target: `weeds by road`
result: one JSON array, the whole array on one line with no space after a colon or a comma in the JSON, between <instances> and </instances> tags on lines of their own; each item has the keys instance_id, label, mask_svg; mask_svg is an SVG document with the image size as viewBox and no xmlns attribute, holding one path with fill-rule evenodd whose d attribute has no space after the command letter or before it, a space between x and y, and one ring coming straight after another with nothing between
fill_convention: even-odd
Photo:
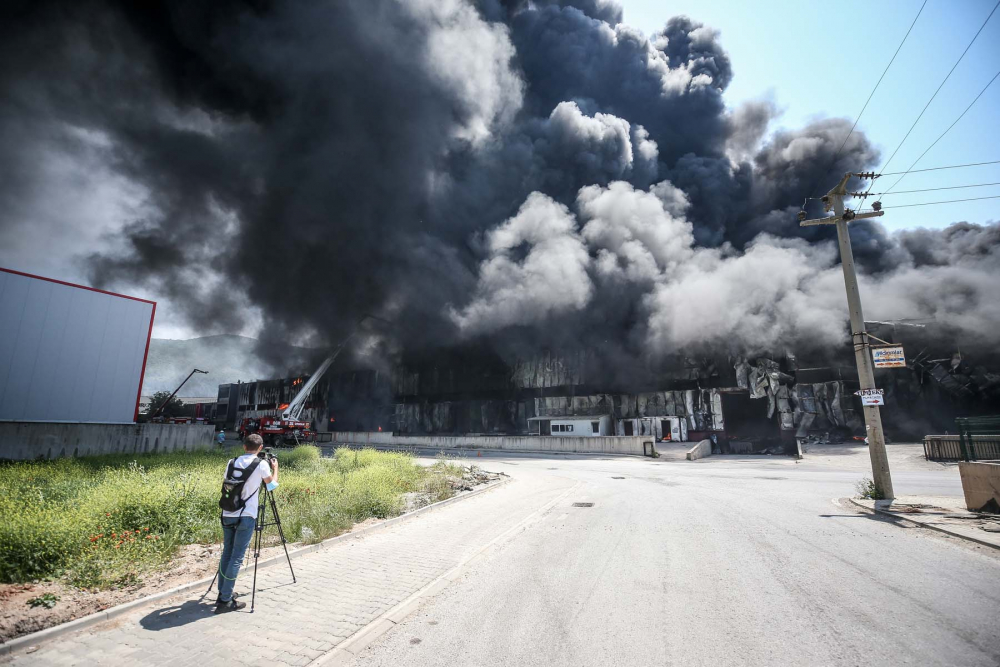
<instances>
[{"instance_id":1,"label":"weeds by road","mask_svg":"<svg viewBox=\"0 0 1000 667\"><path fill-rule=\"evenodd\" d=\"M855 486L859 498L864 499L879 500L884 499L884 495L881 491L871 479L867 477L863 477Z\"/></svg>"},{"instance_id":2,"label":"weeds by road","mask_svg":"<svg viewBox=\"0 0 1000 667\"><path fill-rule=\"evenodd\" d=\"M168 562L182 545L221 542L218 501L224 463L239 450L224 452L177 453L150 455L118 455L39 462L8 463L0 467L0 582L15 583L58 578L73 586L90 590L131 586L140 583L143 575ZM445 478L455 473L446 462L424 469L407 454L340 449L330 458L322 458L317 447L303 446L281 455L280 485L275 495L289 541L314 542L341 533L364 519L390 517L402 512L404 493L426 492L437 501L453 493Z\"/></svg>"}]
</instances>

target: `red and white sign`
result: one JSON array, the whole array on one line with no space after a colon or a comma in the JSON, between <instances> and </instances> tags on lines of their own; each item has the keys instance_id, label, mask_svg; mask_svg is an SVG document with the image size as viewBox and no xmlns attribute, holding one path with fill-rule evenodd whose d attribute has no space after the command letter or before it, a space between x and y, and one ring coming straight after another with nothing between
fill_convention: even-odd
<instances>
[{"instance_id":1,"label":"red and white sign","mask_svg":"<svg viewBox=\"0 0 1000 667\"><path fill-rule=\"evenodd\" d=\"M863 406L880 406L884 405L884 391L881 389L876 388L872 389L862 389L854 392L854 394L861 397Z\"/></svg>"}]
</instances>

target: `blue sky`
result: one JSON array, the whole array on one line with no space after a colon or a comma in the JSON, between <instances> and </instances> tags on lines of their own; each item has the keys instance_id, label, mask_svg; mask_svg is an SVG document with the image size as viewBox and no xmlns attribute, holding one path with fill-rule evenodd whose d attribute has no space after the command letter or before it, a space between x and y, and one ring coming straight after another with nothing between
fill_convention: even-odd
<instances>
[{"instance_id":1,"label":"blue sky","mask_svg":"<svg viewBox=\"0 0 1000 667\"><path fill-rule=\"evenodd\" d=\"M887 3L844 0L835 4L785 0L757 3L728 0L622 0L625 22L650 34L660 28L671 15L685 14L720 31L722 44L731 56L735 77L725 97L731 106L754 98L771 97L784 112L776 126L799 127L815 116L844 116L854 120L921 5L922 0L895 0ZM930 0L857 126L882 150L882 162L887 159L995 5L995 0ZM904 171L955 119L1000 69L1000 12L999 8L885 171ZM1000 160L1000 82L999 78L950 132L914 168ZM890 210L890 205L1000 195L1000 186L887 196L883 200L888 212L881 220L887 228L942 227L958 219L973 222L1000 220L1000 199ZM1000 182L1000 166L994 165L907 175L893 191ZM882 190L893 184L895 176L881 179Z\"/></svg>"}]
</instances>

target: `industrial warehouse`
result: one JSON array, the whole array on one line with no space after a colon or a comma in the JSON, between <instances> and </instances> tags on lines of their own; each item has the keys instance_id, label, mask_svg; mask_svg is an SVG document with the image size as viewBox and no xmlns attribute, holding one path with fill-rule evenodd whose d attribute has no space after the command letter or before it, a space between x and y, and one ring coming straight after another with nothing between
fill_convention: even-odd
<instances>
[{"instance_id":1,"label":"industrial warehouse","mask_svg":"<svg viewBox=\"0 0 1000 667\"><path fill-rule=\"evenodd\" d=\"M396 366L390 370L333 370L321 378L303 399L299 418L318 434L384 432L402 435L533 435L558 437L646 436L662 443L710 440L720 453L786 452L801 439L835 442L865 437L856 371L848 365L808 364L789 353L781 357L729 358L715 361L680 358L626 387L620 379L608 381L595 354L542 355L508 364L486 349L444 349L438 356ZM927 432L946 432L955 416L996 404L1000 377L981 366L971 367L958 355L929 353L924 327L870 323L878 336L911 343L914 355L907 367L878 370L879 386L886 388L886 427L893 437L921 439ZM244 421L281 416L310 376L221 384L214 419L218 426L237 430Z\"/></svg>"}]
</instances>

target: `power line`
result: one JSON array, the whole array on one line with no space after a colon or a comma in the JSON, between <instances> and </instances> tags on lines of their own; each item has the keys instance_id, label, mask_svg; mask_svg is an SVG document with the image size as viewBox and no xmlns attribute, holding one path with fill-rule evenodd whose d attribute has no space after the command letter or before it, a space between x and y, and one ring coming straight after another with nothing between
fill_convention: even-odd
<instances>
[{"instance_id":1,"label":"power line","mask_svg":"<svg viewBox=\"0 0 1000 667\"><path fill-rule=\"evenodd\" d=\"M901 175L886 191L888 193L909 173L912 168L957 124L1000 75L1000 69L965 109L941 135L937 137L931 145L911 164L909 169Z\"/></svg>"},{"instance_id":2,"label":"power line","mask_svg":"<svg viewBox=\"0 0 1000 667\"><path fill-rule=\"evenodd\" d=\"M992 16L1000 5L1000 0L998 0L989 14L975 35L954 65L928 101L899 144L890 156L880 171L884 170L892 160L926 111L938 94L979 36Z\"/></svg>"},{"instance_id":3,"label":"power line","mask_svg":"<svg viewBox=\"0 0 1000 667\"><path fill-rule=\"evenodd\" d=\"M890 172L875 175L875 179L882 176L896 175L910 173L917 173L981 166L1000 164L1000 160L973 163L959 164L912 170L905 172ZM855 197L865 197L873 195L887 194L885 193L871 193L870 191L874 184L874 181L867 192L863 192L850 193ZM925 190L904 191L889 194L902 194L905 192L919 192L927 190L940 189L950 189L948 188L934 188ZM806 197L803 204L811 200L819 200L823 197ZM983 185L957 186L955 187L979 187L993 184L981 184ZM870 178L870 176L863 176L863 178Z\"/></svg>"},{"instance_id":4,"label":"power line","mask_svg":"<svg viewBox=\"0 0 1000 667\"><path fill-rule=\"evenodd\" d=\"M994 160L996 161L991 161L944 166L905 171L901 172L888 172L880 173L879 176L896 175L910 173L917 173L941 170L989 165L996 164L1000 164L1000 160Z\"/></svg>"},{"instance_id":5,"label":"power line","mask_svg":"<svg viewBox=\"0 0 1000 667\"><path fill-rule=\"evenodd\" d=\"M834 165L846 145L849 138L853 133L861 117L865 111L872 98L909 35L927 3L927 0L924 0L922 5L892 57L868 97L852 126L851 130L845 138L832 161Z\"/></svg>"},{"instance_id":6,"label":"power line","mask_svg":"<svg viewBox=\"0 0 1000 667\"><path fill-rule=\"evenodd\" d=\"M934 191L971 188L993 186L1000 185L1000 182L988 183L965 185L918 189L906 191L871 193L870 192L862 193L858 192L854 193L848 193L856 197L866 195L875 196L879 196L907 194Z\"/></svg>"},{"instance_id":7,"label":"power line","mask_svg":"<svg viewBox=\"0 0 1000 667\"><path fill-rule=\"evenodd\" d=\"M954 203L983 200L994 199L1000 198L1000 194L993 196L988 196L982 197L951 200L930 202L911 204L888 206L881 207L884 209L891 208L901 208L922 206Z\"/></svg>"}]
</instances>

